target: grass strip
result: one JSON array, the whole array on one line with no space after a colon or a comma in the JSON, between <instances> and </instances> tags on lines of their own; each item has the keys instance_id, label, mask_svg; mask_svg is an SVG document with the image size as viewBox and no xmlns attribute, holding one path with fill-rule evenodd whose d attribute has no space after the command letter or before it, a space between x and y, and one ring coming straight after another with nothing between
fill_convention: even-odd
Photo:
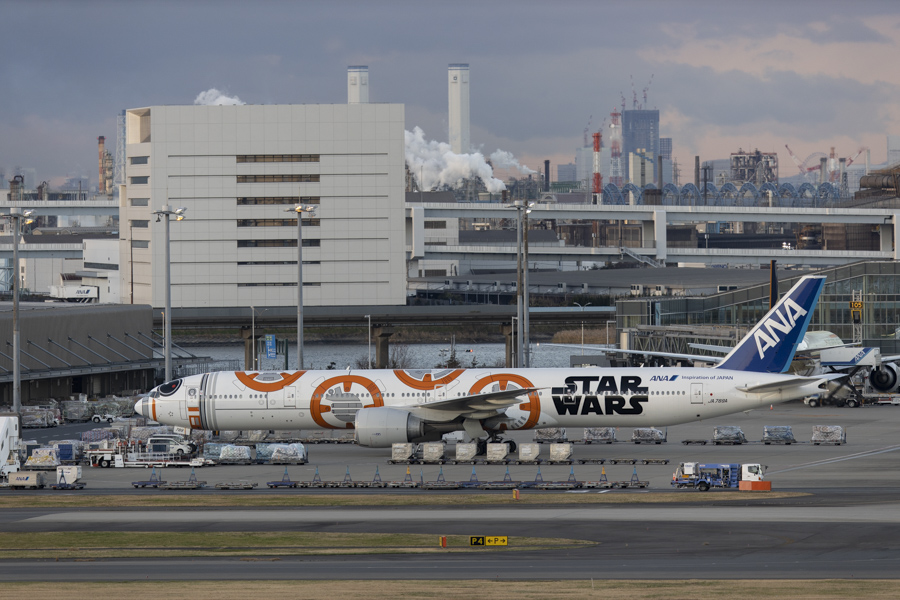
<instances>
[{"instance_id":1,"label":"grass strip","mask_svg":"<svg viewBox=\"0 0 900 600\"><path fill-rule=\"evenodd\" d=\"M593 541L557 538L513 537L507 547L473 547L469 545L469 537L459 535L447 536L448 548L441 548L439 536L431 534L386 534L307 532L129 532L66 531L68 532L6 533L0 538L0 559L30 559L79 560L113 558L195 557L202 556L237 556L266 557L333 554L370 554L491 551L504 550L566 549L596 545Z\"/></svg>"},{"instance_id":2,"label":"grass strip","mask_svg":"<svg viewBox=\"0 0 900 600\"><path fill-rule=\"evenodd\" d=\"M111 597L184 599L197 600L245 600L249 598L303 598L309 600L331 600L342 597L366 598L373 600L393 600L397 598L432 598L446 600L480 598L514 598L526 600L550 598L640 600L674 599L709 600L742 600L749 597L759 600L782 598L797 600L846 599L852 600L897 598L900 594L900 582L893 580L660 580L631 581L597 579L588 581L494 580L437 581L433 580L253 581L174 581L89 583L67 582L64 589L66 597L89 598ZM61 592L60 583L44 582L28 583L4 582L0 592L0 598L28 598L32 600L59 600Z\"/></svg>"},{"instance_id":3,"label":"grass strip","mask_svg":"<svg viewBox=\"0 0 900 600\"><path fill-rule=\"evenodd\" d=\"M520 500L513 500L512 493L482 494L433 494L425 492L398 493L394 494L351 492L344 494L325 494L301 490L284 493L235 492L227 493L195 492L168 493L164 492L128 495L93 495L76 493L60 495L51 492L25 495L0 494L0 508L136 508L189 507L206 508L279 507L444 506L590 505L701 504L728 502L752 502L805 497L811 494L795 492L742 492L738 491L694 492L666 492L636 493L632 492L586 493L536 493L525 490L520 491Z\"/></svg>"}]
</instances>

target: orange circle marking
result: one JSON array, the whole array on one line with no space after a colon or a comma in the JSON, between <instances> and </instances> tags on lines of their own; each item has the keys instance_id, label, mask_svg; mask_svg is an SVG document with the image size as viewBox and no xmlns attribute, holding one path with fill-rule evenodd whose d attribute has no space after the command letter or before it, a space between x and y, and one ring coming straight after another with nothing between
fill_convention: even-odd
<instances>
[{"instance_id":1,"label":"orange circle marking","mask_svg":"<svg viewBox=\"0 0 900 600\"><path fill-rule=\"evenodd\" d=\"M292 384L300 378L306 371L298 371L293 373L281 373L282 380L270 383L262 383L255 380L259 373L248 374L244 372L235 372L236 378L247 387L256 391L263 392L271 392L280 390Z\"/></svg>"},{"instance_id":2,"label":"orange circle marking","mask_svg":"<svg viewBox=\"0 0 900 600\"><path fill-rule=\"evenodd\" d=\"M426 391L435 389L436 387L446 385L459 377L464 371L464 369L458 369L434 381L430 373L426 373L421 380L416 379L410 376L406 371L400 370L394 370L395 376L404 384L413 389Z\"/></svg>"},{"instance_id":3,"label":"orange circle marking","mask_svg":"<svg viewBox=\"0 0 900 600\"><path fill-rule=\"evenodd\" d=\"M491 383L498 383L501 390L505 390L510 382L525 388L534 387L532 383L527 379L519 375L506 373L500 374L493 374L477 381L470 390L469 394L475 394L479 393ZM529 401L518 406L522 411L528 411L529 415L524 425L515 429L529 429L533 427L538 423L541 411L540 399L538 393L535 391L528 394Z\"/></svg>"},{"instance_id":4,"label":"orange circle marking","mask_svg":"<svg viewBox=\"0 0 900 600\"><path fill-rule=\"evenodd\" d=\"M349 392L354 382L365 387L372 397L373 403L362 408L380 407L384 406L383 396L381 391L375 383L368 379L357 375L341 375L322 382L315 390L310 401L310 413L313 419L320 427L330 429L340 429L340 427L332 425L326 422L322 415L332 410L330 406L321 404L325 396L325 392L335 386L341 384L344 392ZM354 423L346 423L345 429L354 429Z\"/></svg>"}]
</instances>

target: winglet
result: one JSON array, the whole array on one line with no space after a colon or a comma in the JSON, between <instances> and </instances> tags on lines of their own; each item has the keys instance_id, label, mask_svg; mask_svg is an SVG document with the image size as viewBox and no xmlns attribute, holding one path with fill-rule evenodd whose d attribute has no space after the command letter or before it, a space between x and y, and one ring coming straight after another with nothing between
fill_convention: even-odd
<instances>
[{"instance_id":1,"label":"winglet","mask_svg":"<svg viewBox=\"0 0 900 600\"><path fill-rule=\"evenodd\" d=\"M801 279L763 318L715 368L756 372L782 373L787 371L794 356L798 345L803 339L826 279L821 276L806 276Z\"/></svg>"}]
</instances>

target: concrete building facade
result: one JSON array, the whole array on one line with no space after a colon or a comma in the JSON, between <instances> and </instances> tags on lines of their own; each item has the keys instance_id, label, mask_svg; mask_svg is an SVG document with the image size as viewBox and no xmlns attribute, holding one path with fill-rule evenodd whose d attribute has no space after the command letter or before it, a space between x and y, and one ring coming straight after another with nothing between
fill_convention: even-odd
<instances>
[{"instance_id":1,"label":"concrete building facade","mask_svg":"<svg viewBox=\"0 0 900 600\"><path fill-rule=\"evenodd\" d=\"M405 303L404 105L359 103L342 105L156 106L127 110L126 182L120 194L120 264L122 303L165 305L165 229L153 213L165 206L186 208L186 220L170 223L172 308L235 308L297 305L297 213L287 212L298 203L316 206L315 218L303 217L303 304L313 306Z\"/></svg>"}]
</instances>

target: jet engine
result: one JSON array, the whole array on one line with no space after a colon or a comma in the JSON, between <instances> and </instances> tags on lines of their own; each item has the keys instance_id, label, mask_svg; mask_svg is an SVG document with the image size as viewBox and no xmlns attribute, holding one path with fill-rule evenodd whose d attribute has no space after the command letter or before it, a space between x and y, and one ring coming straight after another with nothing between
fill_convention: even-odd
<instances>
[{"instance_id":1,"label":"jet engine","mask_svg":"<svg viewBox=\"0 0 900 600\"><path fill-rule=\"evenodd\" d=\"M358 410L355 422L358 445L372 447L389 447L394 443L401 443L429 441L429 437L439 440L441 433L433 431L431 436L427 435L425 421L402 409L383 407L375 407Z\"/></svg>"},{"instance_id":2,"label":"jet engine","mask_svg":"<svg viewBox=\"0 0 900 600\"><path fill-rule=\"evenodd\" d=\"M896 389L900 380L900 369L895 363L882 363L881 367L872 371L869 375L869 382L872 388L880 392L890 392Z\"/></svg>"}]
</instances>

